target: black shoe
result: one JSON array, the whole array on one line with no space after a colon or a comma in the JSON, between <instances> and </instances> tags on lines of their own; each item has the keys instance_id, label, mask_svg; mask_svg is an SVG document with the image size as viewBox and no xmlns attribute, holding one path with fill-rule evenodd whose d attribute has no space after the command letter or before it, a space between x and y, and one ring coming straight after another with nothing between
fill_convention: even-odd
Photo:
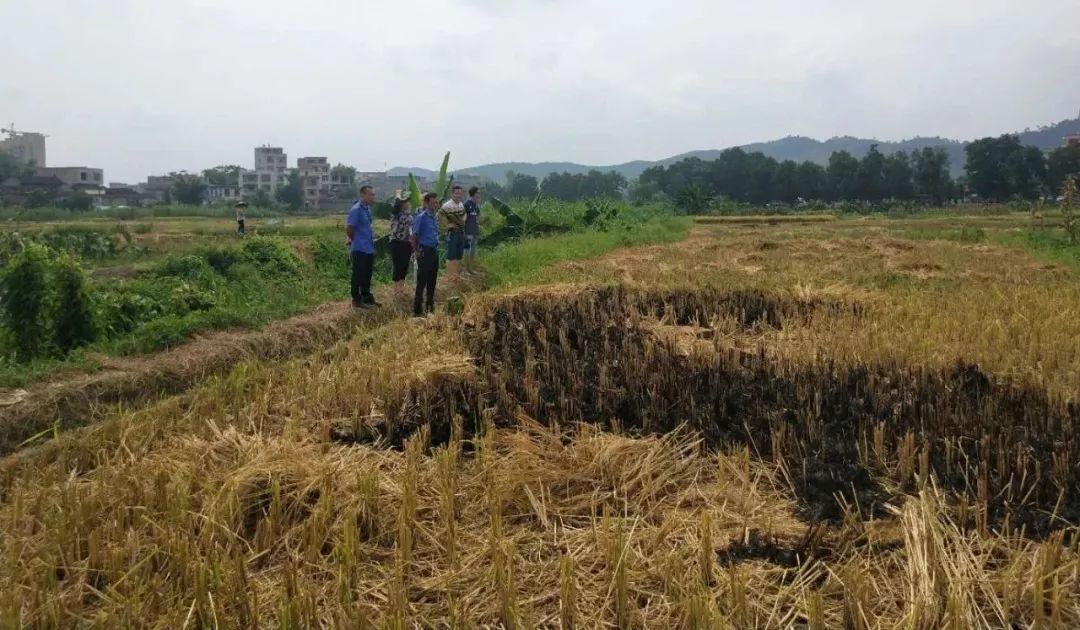
<instances>
[{"instance_id":1,"label":"black shoe","mask_svg":"<svg viewBox=\"0 0 1080 630\"><path fill-rule=\"evenodd\" d=\"M352 307L355 308L361 308L365 307L363 302L354 300L353 302L352 300Z\"/></svg>"},{"instance_id":2,"label":"black shoe","mask_svg":"<svg viewBox=\"0 0 1080 630\"><path fill-rule=\"evenodd\" d=\"M375 308L375 305L368 303L365 302L358 305L358 308L365 310L369 310Z\"/></svg>"}]
</instances>

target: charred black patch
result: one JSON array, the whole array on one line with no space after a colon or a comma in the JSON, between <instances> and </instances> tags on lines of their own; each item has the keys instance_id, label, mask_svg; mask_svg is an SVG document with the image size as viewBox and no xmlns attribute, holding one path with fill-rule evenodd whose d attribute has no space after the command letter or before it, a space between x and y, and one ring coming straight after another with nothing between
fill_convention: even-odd
<instances>
[{"instance_id":1,"label":"charred black patch","mask_svg":"<svg viewBox=\"0 0 1080 630\"><path fill-rule=\"evenodd\" d=\"M797 299L753 291L698 290L653 292L613 287L558 296L531 293L495 303L487 317L462 329L475 363L475 373L464 379L426 382L412 387L387 413L382 439L397 444L423 424L430 427L433 444L447 441L456 418L466 439L480 427L482 414L509 424L520 412L547 424L600 423L634 433L665 433L687 424L701 433L709 445L747 444L755 455L783 464L807 519L839 520L848 505L866 517L883 514L883 506L897 499L880 484L883 479L904 491L913 490L919 477L933 476L938 485L980 502L984 525L1024 525L1029 535L1041 535L1080 519L1080 407L1054 398L1040 388L996 379L971 363L940 369L900 364L839 364L826 359L779 361L763 350L732 349L709 335L698 335L695 343L713 344L712 352L681 353L676 341L654 332L657 320L678 325L706 325L715 317L734 317L744 326L797 326L824 312L862 314L857 302Z\"/></svg>"}]
</instances>

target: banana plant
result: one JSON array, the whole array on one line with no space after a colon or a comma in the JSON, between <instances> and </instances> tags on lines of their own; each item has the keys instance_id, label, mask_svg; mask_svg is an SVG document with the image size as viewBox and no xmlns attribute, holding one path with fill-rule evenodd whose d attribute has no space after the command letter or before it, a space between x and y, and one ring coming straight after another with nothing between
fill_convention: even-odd
<instances>
[{"instance_id":1,"label":"banana plant","mask_svg":"<svg viewBox=\"0 0 1080 630\"><path fill-rule=\"evenodd\" d=\"M421 206L422 202L422 192L416 179L411 172L409 174L407 183L410 201L411 205L414 210L418 210Z\"/></svg>"},{"instance_id":2,"label":"banana plant","mask_svg":"<svg viewBox=\"0 0 1080 630\"><path fill-rule=\"evenodd\" d=\"M444 156L438 172L434 192L439 195L440 201L444 200L447 195L452 177L448 177L448 169L450 157L449 150Z\"/></svg>"},{"instance_id":3,"label":"banana plant","mask_svg":"<svg viewBox=\"0 0 1080 630\"><path fill-rule=\"evenodd\" d=\"M440 202L446 199L454 178L448 171L450 156L450 152L446 152L441 163L433 190L438 196ZM408 188L410 196L410 200L414 208L419 208L422 202L422 194L419 186L413 174L409 172L408 179Z\"/></svg>"}]
</instances>

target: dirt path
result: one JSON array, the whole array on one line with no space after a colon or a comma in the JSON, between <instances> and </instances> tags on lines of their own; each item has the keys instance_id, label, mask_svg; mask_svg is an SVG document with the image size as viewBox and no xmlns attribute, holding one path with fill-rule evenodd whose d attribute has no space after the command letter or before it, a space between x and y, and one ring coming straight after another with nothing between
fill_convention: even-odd
<instances>
[{"instance_id":1,"label":"dirt path","mask_svg":"<svg viewBox=\"0 0 1080 630\"><path fill-rule=\"evenodd\" d=\"M251 359L279 360L306 354L350 336L359 325L374 325L409 314L404 304L394 304L387 289L378 298L385 306L375 310L359 310L344 302L325 304L306 314L274 322L258 330L226 330L196 336L189 342L172 350L142 357L109 358L106 369L83 375L62 377L33 385L23 394L9 399L0 409L0 457L59 431L87 425L95 421L112 406L122 403L130 407L141 406L160 397L183 392L210 376L226 372L239 362ZM480 286L465 286L465 290L477 290ZM443 289L439 301L444 301Z\"/></svg>"}]
</instances>

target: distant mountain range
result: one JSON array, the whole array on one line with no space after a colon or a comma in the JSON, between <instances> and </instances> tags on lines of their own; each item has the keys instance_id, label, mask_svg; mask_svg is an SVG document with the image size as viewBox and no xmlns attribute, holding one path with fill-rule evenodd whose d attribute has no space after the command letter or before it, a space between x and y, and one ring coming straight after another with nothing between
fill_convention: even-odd
<instances>
[{"instance_id":1,"label":"distant mountain range","mask_svg":"<svg viewBox=\"0 0 1080 630\"><path fill-rule=\"evenodd\" d=\"M740 146L747 152L761 152L778 160L811 161L825 165L833 152L845 150L857 157L864 156L872 144L878 144L880 151L887 154L897 151L909 152L927 147L943 147L949 152L953 174L962 175L965 161L965 142L939 137L918 137L897 142L842 136L822 141L800 136L789 136L782 139ZM454 172L478 175L499 182L503 181L508 170L541 178L552 172L584 173L594 169L602 171L616 171L631 179L637 178L646 168L657 165L668 165L689 157L696 157L706 160L716 159L723 149L711 149L688 152L656 161L639 160L613 165L587 165L570 162L501 162L459 169ZM1069 119L1033 130L1029 129L1018 133L1022 143L1036 146L1046 151L1060 146L1065 135L1080 134L1080 116L1074 119ZM434 179L435 171L423 168L395 167L389 170L391 175L404 175L410 172L419 177Z\"/></svg>"}]
</instances>

